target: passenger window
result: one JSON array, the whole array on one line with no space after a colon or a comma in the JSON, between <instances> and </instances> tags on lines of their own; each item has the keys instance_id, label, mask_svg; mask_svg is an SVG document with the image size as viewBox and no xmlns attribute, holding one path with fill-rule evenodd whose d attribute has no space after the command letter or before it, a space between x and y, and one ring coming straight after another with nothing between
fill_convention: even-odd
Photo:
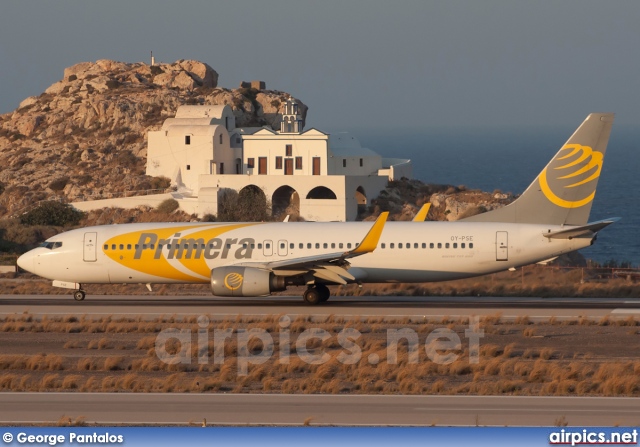
<instances>
[{"instance_id":1,"label":"passenger window","mask_svg":"<svg viewBox=\"0 0 640 447\"><path fill-rule=\"evenodd\" d=\"M448 243L446 243L445 246L446 249L450 248L450 244Z\"/></svg>"},{"instance_id":2,"label":"passenger window","mask_svg":"<svg viewBox=\"0 0 640 447\"><path fill-rule=\"evenodd\" d=\"M250 245L251 249L255 249L255 244L253 243L251 244ZM210 248L213 248L213 244L210 244Z\"/></svg>"},{"instance_id":3,"label":"passenger window","mask_svg":"<svg viewBox=\"0 0 640 447\"><path fill-rule=\"evenodd\" d=\"M311 249L312 248L312 244L311 243L307 243L307 249Z\"/></svg>"},{"instance_id":4,"label":"passenger window","mask_svg":"<svg viewBox=\"0 0 640 447\"><path fill-rule=\"evenodd\" d=\"M262 243L258 243L258 249L262 249L263 248Z\"/></svg>"},{"instance_id":5,"label":"passenger window","mask_svg":"<svg viewBox=\"0 0 640 447\"><path fill-rule=\"evenodd\" d=\"M280 245L280 249L285 249L285 243L281 243Z\"/></svg>"},{"instance_id":6,"label":"passenger window","mask_svg":"<svg viewBox=\"0 0 640 447\"><path fill-rule=\"evenodd\" d=\"M112 244L111 248L112 250L116 250L116 244Z\"/></svg>"},{"instance_id":7,"label":"passenger window","mask_svg":"<svg viewBox=\"0 0 640 447\"><path fill-rule=\"evenodd\" d=\"M103 247L104 250L108 250L108 244L105 244ZM44 246L44 245L45 244L41 245Z\"/></svg>"},{"instance_id":8,"label":"passenger window","mask_svg":"<svg viewBox=\"0 0 640 447\"><path fill-rule=\"evenodd\" d=\"M384 249L386 248L385 243L381 243L381 248Z\"/></svg>"},{"instance_id":9,"label":"passenger window","mask_svg":"<svg viewBox=\"0 0 640 447\"><path fill-rule=\"evenodd\" d=\"M335 249L335 243L331 243L331 248L334 249Z\"/></svg>"},{"instance_id":10,"label":"passenger window","mask_svg":"<svg viewBox=\"0 0 640 447\"><path fill-rule=\"evenodd\" d=\"M438 249L441 249L442 247L442 243L438 243L437 246Z\"/></svg>"},{"instance_id":11,"label":"passenger window","mask_svg":"<svg viewBox=\"0 0 640 447\"><path fill-rule=\"evenodd\" d=\"M271 244L270 243L266 243L265 246L266 249L270 249L271 248Z\"/></svg>"},{"instance_id":12,"label":"passenger window","mask_svg":"<svg viewBox=\"0 0 640 447\"><path fill-rule=\"evenodd\" d=\"M456 249L458 244L457 243L453 243L453 248Z\"/></svg>"},{"instance_id":13,"label":"passenger window","mask_svg":"<svg viewBox=\"0 0 640 447\"><path fill-rule=\"evenodd\" d=\"M292 249L296 248L295 247L295 244L294 243L290 243L290 244L289 248Z\"/></svg>"},{"instance_id":14,"label":"passenger window","mask_svg":"<svg viewBox=\"0 0 640 447\"><path fill-rule=\"evenodd\" d=\"M149 247L151 248L149 249L154 249L155 248L155 244L151 244Z\"/></svg>"},{"instance_id":15,"label":"passenger window","mask_svg":"<svg viewBox=\"0 0 640 447\"><path fill-rule=\"evenodd\" d=\"M328 244L326 243L324 243L323 246L324 249L328 248Z\"/></svg>"},{"instance_id":16,"label":"passenger window","mask_svg":"<svg viewBox=\"0 0 640 447\"><path fill-rule=\"evenodd\" d=\"M469 243L469 248L472 249L474 248L473 243Z\"/></svg>"},{"instance_id":17,"label":"passenger window","mask_svg":"<svg viewBox=\"0 0 640 447\"><path fill-rule=\"evenodd\" d=\"M434 247L434 243L430 243L429 246L429 248L433 249Z\"/></svg>"},{"instance_id":18,"label":"passenger window","mask_svg":"<svg viewBox=\"0 0 640 447\"><path fill-rule=\"evenodd\" d=\"M399 243L398 246L399 249L402 249L403 248L403 244L401 243Z\"/></svg>"},{"instance_id":19,"label":"passenger window","mask_svg":"<svg viewBox=\"0 0 640 447\"><path fill-rule=\"evenodd\" d=\"M390 243L389 246L390 244L390 249L393 249L395 247L394 244L395 243Z\"/></svg>"},{"instance_id":20,"label":"passenger window","mask_svg":"<svg viewBox=\"0 0 640 447\"><path fill-rule=\"evenodd\" d=\"M124 245L122 244L119 245L119 250L124 250Z\"/></svg>"},{"instance_id":21,"label":"passenger window","mask_svg":"<svg viewBox=\"0 0 640 447\"><path fill-rule=\"evenodd\" d=\"M316 243L315 246L316 249L319 249L320 248L320 244L318 243Z\"/></svg>"},{"instance_id":22,"label":"passenger window","mask_svg":"<svg viewBox=\"0 0 640 447\"><path fill-rule=\"evenodd\" d=\"M339 243L339 248L342 249L343 249L343 245L345 245L343 243Z\"/></svg>"},{"instance_id":23,"label":"passenger window","mask_svg":"<svg viewBox=\"0 0 640 447\"><path fill-rule=\"evenodd\" d=\"M465 243L461 243L461 248L464 249L465 247Z\"/></svg>"},{"instance_id":24,"label":"passenger window","mask_svg":"<svg viewBox=\"0 0 640 447\"><path fill-rule=\"evenodd\" d=\"M127 244L127 250L131 250L132 248L131 244ZM158 246L161 248L162 248L162 245Z\"/></svg>"},{"instance_id":25,"label":"passenger window","mask_svg":"<svg viewBox=\"0 0 640 447\"><path fill-rule=\"evenodd\" d=\"M414 243L414 248L417 249L419 248L418 243Z\"/></svg>"}]
</instances>

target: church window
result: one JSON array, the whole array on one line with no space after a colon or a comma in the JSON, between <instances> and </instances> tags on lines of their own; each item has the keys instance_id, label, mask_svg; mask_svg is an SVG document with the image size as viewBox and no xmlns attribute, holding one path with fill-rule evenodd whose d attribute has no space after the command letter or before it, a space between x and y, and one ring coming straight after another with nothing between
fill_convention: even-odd
<instances>
[{"instance_id":1,"label":"church window","mask_svg":"<svg viewBox=\"0 0 640 447\"><path fill-rule=\"evenodd\" d=\"M296 170L301 170L302 168L302 157L295 157L295 166Z\"/></svg>"},{"instance_id":2,"label":"church window","mask_svg":"<svg viewBox=\"0 0 640 447\"><path fill-rule=\"evenodd\" d=\"M292 156L292 146L291 144L287 144L286 147L286 156Z\"/></svg>"},{"instance_id":3,"label":"church window","mask_svg":"<svg viewBox=\"0 0 640 447\"><path fill-rule=\"evenodd\" d=\"M283 164L281 155L276 157L276 161L275 168L278 169L282 169Z\"/></svg>"}]
</instances>

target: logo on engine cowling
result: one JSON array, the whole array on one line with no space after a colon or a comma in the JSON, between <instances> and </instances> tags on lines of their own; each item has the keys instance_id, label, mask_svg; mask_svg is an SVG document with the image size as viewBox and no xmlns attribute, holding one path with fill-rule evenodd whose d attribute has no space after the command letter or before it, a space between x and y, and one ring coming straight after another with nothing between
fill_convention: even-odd
<instances>
[{"instance_id":1,"label":"logo on engine cowling","mask_svg":"<svg viewBox=\"0 0 640 447\"><path fill-rule=\"evenodd\" d=\"M243 277L241 274L237 273L233 272L235 273L230 273L225 276L224 280L224 284L228 289L233 291L239 289L242 285L243 281Z\"/></svg>"}]
</instances>

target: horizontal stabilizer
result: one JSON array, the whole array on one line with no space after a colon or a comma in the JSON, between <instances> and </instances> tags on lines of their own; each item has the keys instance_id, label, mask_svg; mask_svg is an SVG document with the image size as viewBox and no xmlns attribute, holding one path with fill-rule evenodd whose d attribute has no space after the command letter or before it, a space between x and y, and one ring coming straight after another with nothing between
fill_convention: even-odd
<instances>
[{"instance_id":1,"label":"horizontal stabilizer","mask_svg":"<svg viewBox=\"0 0 640 447\"><path fill-rule=\"evenodd\" d=\"M621 219L619 218L610 218L582 226L573 227L554 232L544 233L543 236L552 239L570 239L583 236L591 236L611 224Z\"/></svg>"}]
</instances>

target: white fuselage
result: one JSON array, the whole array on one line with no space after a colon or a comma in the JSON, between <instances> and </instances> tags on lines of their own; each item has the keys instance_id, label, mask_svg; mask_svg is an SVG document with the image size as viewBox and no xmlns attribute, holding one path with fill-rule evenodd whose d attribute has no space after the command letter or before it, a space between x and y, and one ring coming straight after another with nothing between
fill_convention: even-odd
<instances>
[{"instance_id":1,"label":"white fuselage","mask_svg":"<svg viewBox=\"0 0 640 447\"><path fill-rule=\"evenodd\" d=\"M355 247L371 227L371 222L329 223L296 222L278 223L147 223L100 226L77 229L52 237L49 241L62 242L61 246L53 248L39 247L22 256L18 262L22 268L49 279L79 283L208 283L212 269L248 262L266 262L307 257L346 251ZM544 237L544 233L560 230L560 226L548 225L481 222L387 222L375 251L349 259L349 272L357 282L417 282L440 281L481 275L546 260L590 245L593 238L551 239Z\"/></svg>"}]
</instances>

